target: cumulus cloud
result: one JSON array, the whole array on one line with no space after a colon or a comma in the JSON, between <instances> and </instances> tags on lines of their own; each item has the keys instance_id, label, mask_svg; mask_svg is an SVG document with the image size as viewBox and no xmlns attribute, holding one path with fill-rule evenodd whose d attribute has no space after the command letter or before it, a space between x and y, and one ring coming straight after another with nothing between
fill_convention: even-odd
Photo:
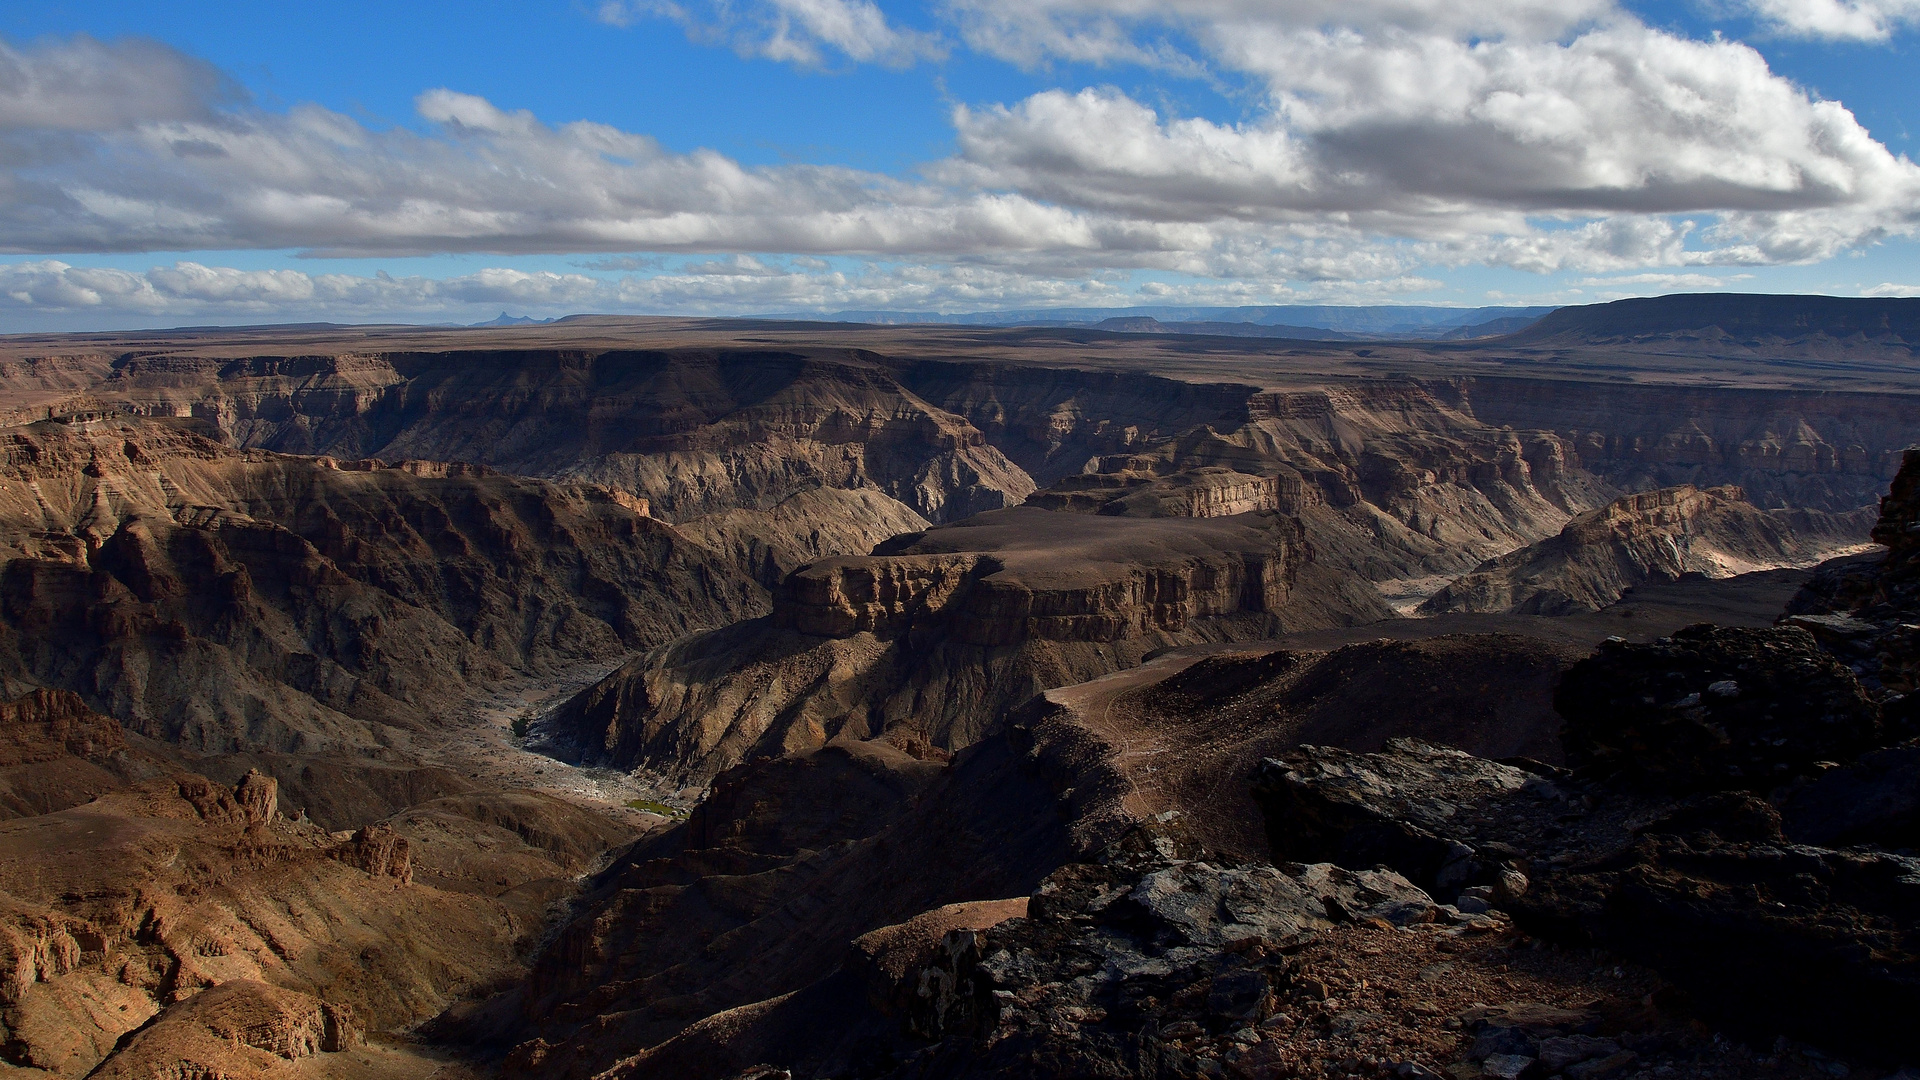
<instances>
[{"instance_id":1,"label":"cumulus cloud","mask_svg":"<svg viewBox=\"0 0 1920 1080\"><path fill-rule=\"evenodd\" d=\"M1528 234L1516 215L1717 213L1718 229L1696 235L1719 240L1732 261L1807 261L1919 225L1920 169L1873 139L1840 103L1816 100L1770 71L1760 54L1735 41L1688 41L1625 19L1560 41L1458 40L1442 36L1242 26L1221 55L1268 81L1274 107L1263 118L1239 126L1161 116L1115 90L1045 91L1012 106L956 107L954 117L962 158L949 175L1050 201L1159 219L1293 220L1330 214L1363 228L1416 237L1468 231Z\"/></svg>"},{"instance_id":2,"label":"cumulus cloud","mask_svg":"<svg viewBox=\"0 0 1920 1080\"><path fill-rule=\"evenodd\" d=\"M1749 0L1755 14L1779 30L1801 36L1834 40L1880 41L1888 38L1900 25L1920 23L1920 0Z\"/></svg>"},{"instance_id":3,"label":"cumulus cloud","mask_svg":"<svg viewBox=\"0 0 1920 1080\"><path fill-rule=\"evenodd\" d=\"M350 117L311 105L280 113L235 110L210 119L164 119L93 136L86 153L24 162L0 174L0 248L21 253L295 247L326 253L749 251L809 253L965 253L1038 250L1155 251L1191 246L1195 232L1155 223L1101 220L1015 194L937 189L843 168L802 166L752 169L714 152L667 153L653 139L584 120L551 127L524 110L506 111L479 97L436 88L419 96L417 109L432 131L371 130Z\"/></svg>"},{"instance_id":4,"label":"cumulus cloud","mask_svg":"<svg viewBox=\"0 0 1920 1080\"><path fill-rule=\"evenodd\" d=\"M643 17L666 18L681 24L695 39L726 42L741 53L813 68L826 66L830 53L850 61L904 67L921 59L942 57L946 52L937 36L894 26L872 0L762 0L741 4L726 0L680 3L669 0L606 0L596 9L600 21L623 27Z\"/></svg>"}]
</instances>

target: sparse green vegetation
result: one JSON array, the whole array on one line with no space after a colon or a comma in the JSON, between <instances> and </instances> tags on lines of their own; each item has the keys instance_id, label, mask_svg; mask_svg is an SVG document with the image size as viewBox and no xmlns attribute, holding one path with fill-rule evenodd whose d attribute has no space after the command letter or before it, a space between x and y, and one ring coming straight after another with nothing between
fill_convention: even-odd
<instances>
[{"instance_id":1,"label":"sparse green vegetation","mask_svg":"<svg viewBox=\"0 0 1920 1080\"><path fill-rule=\"evenodd\" d=\"M651 813L674 820L678 820L688 816L689 811L654 800L644 799L632 799L625 804L630 808Z\"/></svg>"},{"instance_id":2,"label":"sparse green vegetation","mask_svg":"<svg viewBox=\"0 0 1920 1080\"><path fill-rule=\"evenodd\" d=\"M532 714L524 714L511 721L510 728L512 735L517 738L525 738L529 733L533 718Z\"/></svg>"}]
</instances>

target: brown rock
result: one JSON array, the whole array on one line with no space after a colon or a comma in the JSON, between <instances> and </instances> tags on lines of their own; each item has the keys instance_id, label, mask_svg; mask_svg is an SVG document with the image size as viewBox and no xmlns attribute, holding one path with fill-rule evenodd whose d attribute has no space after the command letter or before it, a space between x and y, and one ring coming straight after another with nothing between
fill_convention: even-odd
<instances>
[{"instance_id":1,"label":"brown rock","mask_svg":"<svg viewBox=\"0 0 1920 1080\"><path fill-rule=\"evenodd\" d=\"M249 770L236 787L235 796L245 813L249 822L256 825L270 823L278 817L278 781L255 770Z\"/></svg>"},{"instance_id":2,"label":"brown rock","mask_svg":"<svg viewBox=\"0 0 1920 1080\"><path fill-rule=\"evenodd\" d=\"M409 840L397 834L389 824L373 824L360 829L345 843L331 850L332 857L355 866L376 878L392 878L402 885L412 884L413 872Z\"/></svg>"},{"instance_id":3,"label":"brown rock","mask_svg":"<svg viewBox=\"0 0 1920 1080\"><path fill-rule=\"evenodd\" d=\"M164 1011L158 1018L125 1041L121 1047L89 1075L104 1080L143 1080L165 1076L234 1077L256 1076L282 1062L350 1049L362 1039L351 1009L322 1002L312 996L250 980L237 980L201 991Z\"/></svg>"}]
</instances>

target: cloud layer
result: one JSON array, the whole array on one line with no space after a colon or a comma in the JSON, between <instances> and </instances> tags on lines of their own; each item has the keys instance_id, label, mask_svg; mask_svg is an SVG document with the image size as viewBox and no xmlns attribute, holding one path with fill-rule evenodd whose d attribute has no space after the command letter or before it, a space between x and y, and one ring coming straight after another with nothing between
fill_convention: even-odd
<instances>
[{"instance_id":1,"label":"cloud layer","mask_svg":"<svg viewBox=\"0 0 1920 1080\"><path fill-rule=\"evenodd\" d=\"M1119 270L1167 271L1233 283L1411 282L1436 267L1471 265L1607 273L1809 262L1920 229L1920 168L1873 139L1842 104L1810 97L1737 40L1695 40L1649 26L1607 0L1297 0L943 0L928 28L896 26L871 0L608 0L595 10L608 23L663 16L745 54L817 68L850 63L913 64L961 47L1031 67L1066 61L1230 74L1252 88L1258 107L1240 124L1165 114L1113 87L1058 87L1012 102L954 106L955 155L900 176L816 164L752 168L713 151L670 153L648 136L585 120L557 123L445 87L418 96L418 125L380 130L321 107L257 108L210 66L154 42L74 40L0 49L0 251L22 254L297 249L319 255L604 253L631 257L648 253L837 256L927 262L957 303L967 274L1037 300L1058 280L1077 289ZM395 284L344 275L216 270L197 264L127 275L39 259L0 269L13 304L125 307L221 303L219 289L273 303L372 311L528 290L592 304L686 302L743 274L602 277L528 274ZM1873 40L1920 14L1920 0L1751 0L1755 16L1788 33ZM859 307L859 283L789 262L754 288L791 276L795 306L808 294Z\"/></svg>"}]
</instances>

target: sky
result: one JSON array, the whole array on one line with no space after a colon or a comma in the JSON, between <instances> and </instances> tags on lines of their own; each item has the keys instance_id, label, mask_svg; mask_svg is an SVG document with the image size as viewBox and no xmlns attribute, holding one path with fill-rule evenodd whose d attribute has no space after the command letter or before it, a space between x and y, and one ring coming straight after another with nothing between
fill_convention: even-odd
<instances>
[{"instance_id":1,"label":"sky","mask_svg":"<svg viewBox=\"0 0 1920 1080\"><path fill-rule=\"evenodd\" d=\"M1562 304L1709 289L1920 297L1920 0L928 0L619 0L293 5L45 0L0 10L0 332L288 322L457 322L589 312L726 315L859 309L960 312L1069 306L1417 303L1456 306Z\"/></svg>"}]
</instances>

